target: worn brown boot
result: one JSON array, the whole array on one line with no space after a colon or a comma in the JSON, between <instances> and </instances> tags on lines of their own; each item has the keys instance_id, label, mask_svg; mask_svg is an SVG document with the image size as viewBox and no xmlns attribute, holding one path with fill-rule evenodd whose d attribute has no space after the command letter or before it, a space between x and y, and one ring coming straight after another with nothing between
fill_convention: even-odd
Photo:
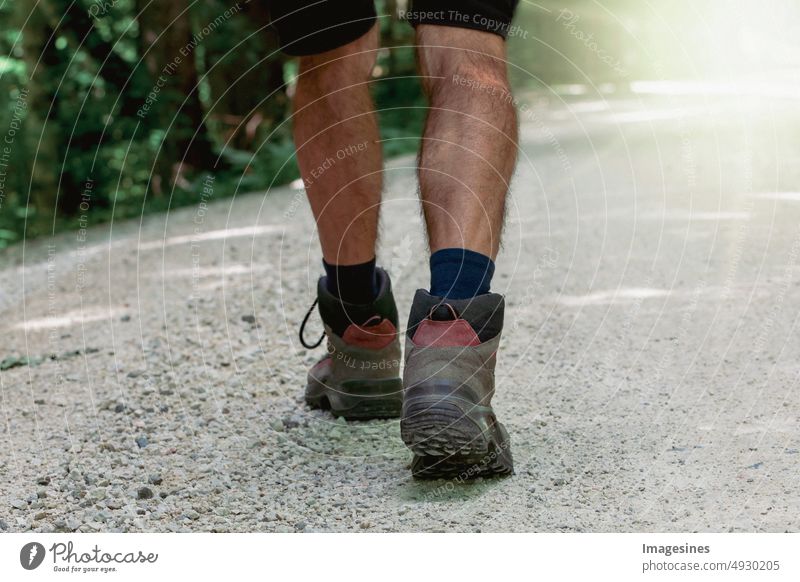
<instances>
[{"instance_id":1,"label":"worn brown boot","mask_svg":"<svg viewBox=\"0 0 800 582\"><path fill-rule=\"evenodd\" d=\"M377 269L379 293L371 304L357 305L344 303L328 291L324 277L319 279L317 302L327 338L327 353L308 373L305 400L311 407L330 410L335 416L359 420L399 417L402 405L402 383L400 377L401 348L397 332L397 311L388 274L383 269ZM308 314L301 330L301 340L306 347L312 348L302 338L303 329L308 318Z\"/></svg>"},{"instance_id":2,"label":"worn brown boot","mask_svg":"<svg viewBox=\"0 0 800 582\"><path fill-rule=\"evenodd\" d=\"M504 296L491 293L464 300L453 300L432 296L424 290L417 290L412 307L407 331L404 378L404 398L401 425L401 434L404 442L415 454L411 472L418 478L471 478L482 476L510 474L514 471L508 433L496 418L491 405L495 382L494 371L503 323L504 309Z\"/></svg>"}]
</instances>

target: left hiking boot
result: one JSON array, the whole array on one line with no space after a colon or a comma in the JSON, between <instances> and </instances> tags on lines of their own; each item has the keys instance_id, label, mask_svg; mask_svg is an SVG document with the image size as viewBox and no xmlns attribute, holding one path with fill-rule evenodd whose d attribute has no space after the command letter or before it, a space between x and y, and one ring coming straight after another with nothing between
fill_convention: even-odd
<instances>
[{"instance_id":1,"label":"left hiking boot","mask_svg":"<svg viewBox=\"0 0 800 582\"><path fill-rule=\"evenodd\" d=\"M401 438L413 452L412 473L416 478L457 478L465 479L513 473L513 464L508 433L497 420L491 405L495 384L495 362L503 325L504 299L502 295L490 293L463 300L452 300L434 296L423 290L417 290L412 307L406 335L405 369L403 378L404 396L401 426Z\"/></svg>"},{"instance_id":2,"label":"left hiking boot","mask_svg":"<svg viewBox=\"0 0 800 582\"><path fill-rule=\"evenodd\" d=\"M328 291L325 276L319 279L317 304L325 328L323 339L327 339L327 354L309 370L304 400L313 408L329 410L335 416L351 420L366 420L382 418L395 418L400 415L402 403L402 383L400 377L401 350L397 330L397 311L388 274L378 267L379 293L372 303L361 305L345 303ZM317 347L305 344L303 329L312 311L313 305L300 330L301 341L306 348Z\"/></svg>"}]
</instances>

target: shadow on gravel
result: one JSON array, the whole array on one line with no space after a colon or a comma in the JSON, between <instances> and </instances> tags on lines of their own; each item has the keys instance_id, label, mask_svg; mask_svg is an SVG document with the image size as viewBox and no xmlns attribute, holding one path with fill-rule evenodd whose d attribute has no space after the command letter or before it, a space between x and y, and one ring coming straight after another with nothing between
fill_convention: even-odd
<instances>
[{"instance_id":1,"label":"shadow on gravel","mask_svg":"<svg viewBox=\"0 0 800 582\"><path fill-rule=\"evenodd\" d=\"M489 491L498 487L508 486L509 477L495 477L487 479L481 478L473 480L464 480L458 479L426 481L414 480L398 489L398 495L402 500L427 503L432 502L466 501L477 498Z\"/></svg>"}]
</instances>

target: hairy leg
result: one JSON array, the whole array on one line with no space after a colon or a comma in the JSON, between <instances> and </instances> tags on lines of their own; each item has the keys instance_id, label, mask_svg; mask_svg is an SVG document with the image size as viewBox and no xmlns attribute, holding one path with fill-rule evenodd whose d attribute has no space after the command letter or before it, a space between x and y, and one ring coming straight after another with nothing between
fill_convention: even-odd
<instances>
[{"instance_id":1,"label":"hairy leg","mask_svg":"<svg viewBox=\"0 0 800 582\"><path fill-rule=\"evenodd\" d=\"M505 41L496 34L448 26L420 25L417 29L418 55L423 82L430 104L421 151L419 175L424 213L432 252L447 248L465 248L495 259L499 249L505 206L505 197L516 160L517 142L516 112L507 78L505 60Z\"/></svg>"},{"instance_id":2,"label":"hairy leg","mask_svg":"<svg viewBox=\"0 0 800 582\"><path fill-rule=\"evenodd\" d=\"M298 161L312 210L317 223L324 259L331 264L352 265L366 262L374 258L382 183L381 173L382 161L378 129L368 85L375 59L375 50L378 46L377 25L365 35L345 46L323 53L300 58L300 70L294 102L294 134Z\"/></svg>"}]
</instances>

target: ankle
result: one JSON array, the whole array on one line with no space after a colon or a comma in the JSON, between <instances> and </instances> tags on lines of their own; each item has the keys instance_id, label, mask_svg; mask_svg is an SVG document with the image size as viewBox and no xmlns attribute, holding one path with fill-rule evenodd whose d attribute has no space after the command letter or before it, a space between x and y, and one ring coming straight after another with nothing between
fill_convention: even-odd
<instances>
[{"instance_id":1,"label":"ankle","mask_svg":"<svg viewBox=\"0 0 800 582\"><path fill-rule=\"evenodd\" d=\"M430 295L452 299L466 299L489 293L495 266L491 258L487 256L468 249L458 248L447 248L434 252L430 258L431 282Z\"/></svg>"},{"instance_id":2,"label":"ankle","mask_svg":"<svg viewBox=\"0 0 800 582\"><path fill-rule=\"evenodd\" d=\"M373 302L379 292L379 284L376 269L376 261L374 257L370 261L354 265L339 265L327 263L323 258L323 263L326 273L325 285L328 291L344 303L356 305L364 305Z\"/></svg>"}]
</instances>

